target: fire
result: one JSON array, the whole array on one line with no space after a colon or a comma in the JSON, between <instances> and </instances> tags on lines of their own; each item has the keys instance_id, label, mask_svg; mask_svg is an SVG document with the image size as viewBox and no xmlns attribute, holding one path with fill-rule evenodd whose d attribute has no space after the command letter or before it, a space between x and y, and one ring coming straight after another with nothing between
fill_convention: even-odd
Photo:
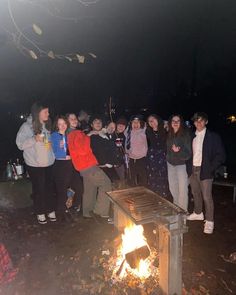
<instances>
[{"instance_id":1,"label":"fire","mask_svg":"<svg viewBox=\"0 0 236 295\"><path fill-rule=\"evenodd\" d=\"M149 249L146 239L143 234L144 230L142 226L138 225L131 224L125 228L124 233L123 235L122 233L122 242L117 252L118 256L117 261L117 268L119 268L119 275L120 277L124 277L128 274L126 273L131 273L141 279L145 279L150 276L151 273L150 268L150 261L148 258L144 259L140 259L136 268L131 268L128 262L127 263L127 258L126 254L131 253L136 250L140 249L142 247Z\"/></svg>"}]
</instances>

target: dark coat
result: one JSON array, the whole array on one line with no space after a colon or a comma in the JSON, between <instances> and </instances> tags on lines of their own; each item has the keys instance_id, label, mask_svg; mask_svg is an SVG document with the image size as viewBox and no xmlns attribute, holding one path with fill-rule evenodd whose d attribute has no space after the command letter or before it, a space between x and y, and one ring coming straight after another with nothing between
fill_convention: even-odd
<instances>
[{"instance_id":1,"label":"dark coat","mask_svg":"<svg viewBox=\"0 0 236 295\"><path fill-rule=\"evenodd\" d=\"M225 154L225 150L222 141L220 137L217 133L210 131L207 128L206 133L203 141L202 160L200 175L200 179L202 180L207 179L213 179L214 177L215 172L219 166L223 164L224 163L226 158ZM193 159L190 160L187 166L189 177L192 173L192 167ZM193 139L195 136L194 134Z\"/></svg>"},{"instance_id":2,"label":"dark coat","mask_svg":"<svg viewBox=\"0 0 236 295\"><path fill-rule=\"evenodd\" d=\"M92 135L91 138L91 148L100 166L101 165L109 164L113 165L117 164L117 161L115 153L116 149L116 147L114 142L112 139L104 138L99 135Z\"/></svg>"}]
</instances>

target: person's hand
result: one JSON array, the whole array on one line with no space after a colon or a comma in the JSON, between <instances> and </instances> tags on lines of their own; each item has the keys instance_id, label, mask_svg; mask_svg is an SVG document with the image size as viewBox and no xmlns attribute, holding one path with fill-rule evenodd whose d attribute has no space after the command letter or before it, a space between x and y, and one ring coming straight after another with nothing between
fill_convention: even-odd
<instances>
[{"instance_id":1,"label":"person's hand","mask_svg":"<svg viewBox=\"0 0 236 295\"><path fill-rule=\"evenodd\" d=\"M44 136L42 134L39 134L35 135L35 138L36 142L43 142L43 140Z\"/></svg>"},{"instance_id":2,"label":"person's hand","mask_svg":"<svg viewBox=\"0 0 236 295\"><path fill-rule=\"evenodd\" d=\"M88 136L95 135L99 134L99 132L97 131L91 131L87 134Z\"/></svg>"},{"instance_id":3,"label":"person's hand","mask_svg":"<svg viewBox=\"0 0 236 295\"><path fill-rule=\"evenodd\" d=\"M71 156L67 155L66 158L66 160L71 160Z\"/></svg>"},{"instance_id":4,"label":"person's hand","mask_svg":"<svg viewBox=\"0 0 236 295\"><path fill-rule=\"evenodd\" d=\"M179 152L180 151L180 147L175 145L174 143L172 146L172 150L175 152Z\"/></svg>"},{"instance_id":5,"label":"person's hand","mask_svg":"<svg viewBox=\"0 0 236 295\"><path fill-rule=\"evenodd\" d=\"M114 166L112 164L106 163L105 166L109 168L112 168Z\"/></svg>"}]
</instances>

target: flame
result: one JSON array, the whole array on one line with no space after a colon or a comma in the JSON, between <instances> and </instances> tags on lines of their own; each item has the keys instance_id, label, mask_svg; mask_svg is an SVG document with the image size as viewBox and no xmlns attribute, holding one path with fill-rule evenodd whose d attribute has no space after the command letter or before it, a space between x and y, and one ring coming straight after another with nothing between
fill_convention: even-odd
<instances>
[{"instance_id":1,"label":"flame","mask_svg":"<svg viewBox=\"0 0 236 295\"><path fill-rule=\"evenodd\" d=\"M142 226L138 225L130 224L125 228L124 233L123 235L122 233L122 242L117 252L117 267L120 267L122 263L125 259L125 255L137 249L146 245L148 246L146 239L143 234L144 230ZM144 260L142 259L141 259L137 268L136 269L132 269L126 261L120 274L120 277L124 277L127 273L127 271L140 278L141 279L145 279L150 276L151 272L150 271L150 262L148 258Z\"/></svg>"}]
</instances>

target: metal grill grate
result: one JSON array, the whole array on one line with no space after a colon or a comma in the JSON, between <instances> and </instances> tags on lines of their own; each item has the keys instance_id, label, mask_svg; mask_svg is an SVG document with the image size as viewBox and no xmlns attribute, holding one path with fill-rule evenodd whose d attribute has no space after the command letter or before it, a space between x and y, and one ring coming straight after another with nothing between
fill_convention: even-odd
<instances>
[{"instance_id":1,"label":"metal grill grate","mask_svg":"<svg viewBox=\"0 0 236 295\"><path fill-rule=\"evenodd\" d=\"M159 218L164 219L170 223L172 218L177 215L186 214L184 210L161 197L159 195L144 187L136 187L132 188L109 192L107 193L113 203L119 207L135 224L143 224L152 222Z\"/></svg>"}]
</instances>

